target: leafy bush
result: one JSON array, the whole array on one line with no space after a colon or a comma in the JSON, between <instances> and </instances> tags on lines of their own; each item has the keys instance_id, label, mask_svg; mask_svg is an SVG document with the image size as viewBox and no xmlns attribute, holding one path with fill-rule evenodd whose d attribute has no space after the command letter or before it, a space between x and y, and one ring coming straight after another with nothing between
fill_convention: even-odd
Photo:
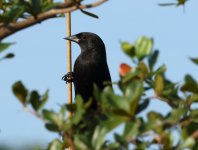
<instances>
[{"instance_id":1,"label":"leafy bush","mask_svg":"<svg viewBox=\"0 0 198 150\"><path fill-rule=\"evenodd\" d=\"M157 147L159 149L174 149L178 150L185 149L197 149L198 147L197 141L198 137L198 110L191 107L198 102L198 84L190 75L186 75L182 84L172 82L171 80L166 78L165 74L166 70L166 66L162 65L158 68L155 67L159 53L159 51L153 49L153 40L147 37L139 37L133 44L126 42L122 42L121 45L123 52L127 54L132 61L132 64L121 64L119 69L120 79L116 85L120 90L121 94L114 93L114 92L110 87L106 87L101 93L95 85L94 96L98 101L100 108L96 111L89 108L91 100L85 104L80 96L76 96L74 104L64 104L60 107L60 111L56 112L52 110L48 110L43 108L48 98L48 90L42 96L36 91L28 91L20 81L16 82L13 86L13 91L15 95L23 105L23 106L45 122L45 126L48 130L62 135L63 139L56 139L49 144L48 149L51 150L60 150L70 146L74 149L78 150L89 149L100 150L129 149L133 147L135 149L144 149L153 147ZM171 109L166 115L153 111L148 112L144 118L140 113L146 110L150 103L153 99L162 101L168 104ZM106 136L119 126L123 126L123 133L114 132L114 140L107 139ZM67 112L72 112L72 117L70 118L66 117ZM197 59L192 59L196 63L197 65ZM174 133L178 133L175 137Z\"/></svg>"}]
</instances>

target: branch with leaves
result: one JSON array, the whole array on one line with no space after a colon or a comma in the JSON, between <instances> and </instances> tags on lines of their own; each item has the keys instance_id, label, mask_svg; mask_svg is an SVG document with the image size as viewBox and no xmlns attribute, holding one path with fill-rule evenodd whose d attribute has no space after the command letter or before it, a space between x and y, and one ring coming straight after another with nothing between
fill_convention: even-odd
<instances>
[{"instance_id":1,"label":"branch with leaves","mask_svg":"<svg viewBox=\"0 0 198 150\"><path fill-rule=\"evenodd\" d=\"M97 99L100 109L97 111L90 108L91 100L85 103L79 94L75 99L75 103L71 104L66 104L60 105L60 110L57 112L43 108L48 98L47 90L42 96L36 91L30 91L20 82L16 82L13 86L13 92L20 102L27 108L29 112L40 119L44 120L45 126L48 130L62 135L64 140L56 139L51 142L48 146L48 150L53 150L53 147L58 147L57 150L61 150L67 148L69 144L74 150L91 149L101 150L130 149L132 145L136 149L150 149L154 146L158 149L168 149L172 150L191 149L197 149L198 145L198 109L193 107L198 101L198 82L189 75L186 75L183 83L179 84L173 82L165 77L166 68L164 64L156 68L157 59L158 61L159 51L153 49L153 39L144 36L139 38L133 43L125 42L121 42L122 51L131 59L131 65L122 63L119 68L120 79L115 85L120 89L121 93L117 95L110 87L106 87L102 92L94 85L94 99ZM170 110L164 116L161 112L160 108L156 108L146 113L144 117L141 113L146 111L152 99L156 99L170 106ZM107 139L106 135L110 133L119 126L123 125L123 133L114 132L114 140ZM72 117L67 119L66 115L68 112L72 112ZM190 59L196 64L198 64L197 58ZM173 138L175 133L177 133L177 138ZM151 92L155 94L150 95Z\"/></svg>"},{"instance_id":2,"label":"branch with leaves","mask_svg":"<svg viewBox=\"0 0 198 150\"><path fill-rule=\"evenodd\" d=\"M96 7L102 4L108 0L100 0L94 3L84 5L79 3L82 1L75 2L77 1L71 1L63 3L55 3L44 0L45 1L28 0L30 1L18 1L16 2L4 1L0 8L3 13L0 14L0 20L1 18L0 25L0 41L6 37L14 33L23 29L42 22L43 21L52 18L60 17L63 14L77 10L80 10L87 15L98 18L97 17L97 16L89 12L83 10L83 9Z\"/></svg>"}]
</instances>

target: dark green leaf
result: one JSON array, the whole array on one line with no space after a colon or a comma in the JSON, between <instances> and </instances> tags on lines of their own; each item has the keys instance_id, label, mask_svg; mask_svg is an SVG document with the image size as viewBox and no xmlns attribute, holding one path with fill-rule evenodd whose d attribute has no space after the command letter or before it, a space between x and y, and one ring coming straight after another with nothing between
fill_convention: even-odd
<instances>
[{"instance_id":1,"label":"dark green leaf","mask_svg":"<svg viewBox=\"0 0 198 150\"><path fill-rule=\"evenodd\" d=\"M48 123L46 123L45 126L49 131L56 132L60 132L60 131L57 125L52 124Z\"/></svg>"},{"instance_id":2,"label":"dark green leaf","mask_svg":"<svg viewBox=\"0 0 198 150\"><path fill-rule=\"evenodd\" d=\"M40 96L37 91L32 91L30 95L30 102L35 111L37 111L39 109L40 101Z\"/></svg>"},{"instance_id":3,"label":"dark green leaf","mask_svg":"<svg viewBox=\"0 0 198 150\"><path fill-rule=\"evenodd\" d=\"M22 83L23 82L19 81L15 83L14 84L12 87L13 92L14 94L23 105L27 104L26 103L26 99L28 94L28 91Z\"/></svg>"},{"instance_id":4,"label":"dark green leaf","mask_svg":"<svg viewBox=\"0 0 198 150\"><path fill-rule=\"evenodd\" d=\"M141 104L139 104L135 113L138 114L143 111L147 108L150 102L149 99L145 99Z\"/></svg>"},{"instance_id":5,"label":"dark green leaf","mask_svg":"<svg viewBox=\"0 0 198 150\"><path fill-rule=\"evenodd\" d=\"M100 18L98 16L94 14L81 9L80 10L81 12L87 15L97 19Z\"/></svg>"},{"instance_id":6,"label":"dark green leaf","mask_svg":"<svg viewBox=\"0 0 198 150\"><path fill-rule=\"evenodd\" d=\"M157 5L162 6L171 6L175 5L176 7L176 3L161 3Z\"/></svg>"},{"instance_id":7,"label":"dark green leaf","mask_svg":"<svg viewBox=\"0 0 198 150\"><path fill-rule=\"evenodd\" d=\"M30 95L30 100L29 100L31 104L35 111L37 111L41 109L47 101L48 99L48 89L43 96L40 96L38 92L36 91L32 91Z\"/></svg>"},{"instance_id":8,"label":"dark green leaf","mask_svg":"<svg viewBox=\"0 0 198 150\"><path fill-rule=\"evenodd\" d=\"M14 54L12 53L8 53L7 55L2 58L5 59L9 59L14 57Z\"/></svg>"},{"instance_id":9,"label":"dark green leaf","mask_svg":"<svg viewBox=\"0 0 198 150\"><path fill-rule=\"evenodd\" d=\"M150 70L152 71L154 66L156 63L159 55L159 51L157 50L155 50L153 54L152 53L151 58L150 56L148 61Z\"/></svg>"},{"instance_id":10,"label":"dark green leaf","mask_svg":"<svg viewBox=\"0 0 198 150\"><path fill-rule=\"evenodd\" d=\"M192 62L195 62L193 63L198 64L198 58L190 58Z\"/></svg>"},{"instance_id":11,"label":"dark green leaf","mask_svg":"<svg viewBox=\"0 0 198 150\"><path fill-rule=\"evenodd\" d=\"M39 13L41 12L41 0L31 0L31 8L32 6L31 10L34 17L35 16Z\"/></svg>"},{"instance_id":12,"label":"dark green leaf","mask_svg":"<svg viewBox=\"0 0 198 150\"><path fill-rule=\"evenodd\" d=\"M186 75L185 78L185 83L181 88L182 91L193 92L194 93L198 93L198 85L196 81L189 75Z\"/></svg>"},{"instance_id":13,"label":"dark green leaf","mask_svg":"<svg viewBox=\"0 0 198 150\"><path fill-rule=\"evenodd\" d=\"M123 136L116 133L114 135L115 140L119 143L124 146L125 144L126 146L126 142L124 137Z\"/></svg>"},{"instance_id":14,"label":"dark green leaf","mask_svg":"<svg viewBox=\"0 0 198 150\"><path fill-rule=\"evenodd\" d=\"M8 23L14 21L16 21L21 15L22 17L23 12L24 14L25 9L24 5L21 5L17 4L19 5L14 5L8 13L7 15L6 13L6 22Z\"/></svg>"}]
</instances>

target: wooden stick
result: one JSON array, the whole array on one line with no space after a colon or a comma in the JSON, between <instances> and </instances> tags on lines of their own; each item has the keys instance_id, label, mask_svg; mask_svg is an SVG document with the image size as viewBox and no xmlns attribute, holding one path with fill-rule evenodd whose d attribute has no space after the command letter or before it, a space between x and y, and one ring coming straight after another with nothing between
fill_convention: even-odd
<instances>
[{"instance_id":1,"label":"wooden stick","mask_svg":"<svg viewBox=\"0 0 198 150\"><path fill-rule=\"evenodd\" d=\"M69 40L67 40L67 64L68 72L72 72L72 68L71 65L72 67L71 52L71 41ZM71 36L71 13L67 13L66 15L67 29L67 36ZM68 82L68 104L72 104L72 82ZM70 118L72 114L70 113L72 112L69 112L69 116Z\"/></svg>"},{"instance_id":2,"label":"wooden stick","mask_svg":"<svg viewBox=\"0 0 198 150\"><path fill-rule=\"evenodd\" d=\"M69 40L67 40L67 64L68 72L72 72L72 66L71 51L71 41ZM71 36L71 13L69 12L67 13L66 14L66 24L67 36ZM72 82L68 82L68 104L72 104ZM69 118L73 115L72 114L71 112L68 112L68 116ZM70 144L69 149L70 150L72 150L72 146ZM66 1L68 0L64 0Z\"/></svg>"}]
</instances>

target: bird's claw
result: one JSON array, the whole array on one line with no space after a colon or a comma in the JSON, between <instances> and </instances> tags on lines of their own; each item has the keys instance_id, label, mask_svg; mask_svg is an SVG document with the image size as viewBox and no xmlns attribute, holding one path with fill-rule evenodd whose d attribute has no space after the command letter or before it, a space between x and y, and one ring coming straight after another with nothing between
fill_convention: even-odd
<instances>
[{"instance_id":1,"label":"bird's claw","mask_svg":"<svg viewBox=\"0 0 198 150\"><path fill-rule=\"evenodd\" d=\"M62 80L66 81L66 84L72 82L73 82L74 78L74 73L72 72L68 72L67 74L62 77Z\"/></svg>"}]
</instances>

